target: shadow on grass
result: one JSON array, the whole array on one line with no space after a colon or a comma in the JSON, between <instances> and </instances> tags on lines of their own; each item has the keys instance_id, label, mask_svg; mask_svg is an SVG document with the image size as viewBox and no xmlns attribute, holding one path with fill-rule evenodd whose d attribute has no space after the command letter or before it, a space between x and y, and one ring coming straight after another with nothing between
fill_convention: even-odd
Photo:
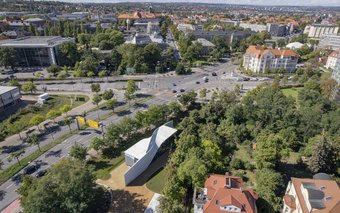
<instances>
[{"instance_id":1,"label":"shadow on grass","mask_svg":"<svg viewBox=\"0 0 340 213\"><path fill-rule=\"evenodd\" d=\"M307 167L306 165L302 164L293 164L282 162L278 165L277 170L283 175L285 183L287 183L289 182L291 177L302 178L312 178L313 174L312 173Z\"/></svg>"},{"instance_id":2,"label":"shadow on grass","mask_svg":"<svg viewBox=\"0 0 340 213\"><path fill-rule=\"evenodd\" d=\"M117 213L135 213L144 212L144 211L146 207L143 203L147 200L146 199L142 199L139 197L143 196L137 193L132 193L128 191L124 190L114 190L113 192L112 190L113 200L111 208L112 212Z\"/></svg>"}]
</instances>

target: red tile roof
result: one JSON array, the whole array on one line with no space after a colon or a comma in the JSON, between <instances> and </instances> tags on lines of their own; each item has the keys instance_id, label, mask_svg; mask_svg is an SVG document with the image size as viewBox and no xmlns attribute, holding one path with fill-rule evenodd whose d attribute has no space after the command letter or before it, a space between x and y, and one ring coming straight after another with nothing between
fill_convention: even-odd
<instances>
[{"instance_id":1,"label":"red tile roof","mask_svg":"<svg viewBox=\"0 0 340 213\"><path fill-rule=\"evenodd\" d=\"M220 213L218 212L228 213L229 211L219 209L223 206L228 206L232 205L243 210L240 212L251 213L256 213L256 207L255 202L258 197L256 193L251 189L243 188L243 181L241 177L222 175L213 174L208 177L205 183L205 187L207 190L207 197L209 201L205 203L203 208L205 213Z\"/></svg>"},{"instance_id":2,"label":"red tile roof","mask_svg":"<svg viewBox=\"0 0 340 213\"><path fill-rule=\"evenodd\" d=\"M261 57L265 54L267 53L271 53L278 57L281 56L290 56L294 57L298 55L295 51L289 49L289 50L270 49L265 50L260 46L256 46L252 45L251 47L250 45L246 51L246 54L256 55L257 58Z\"/></svg>"}]
</instances>

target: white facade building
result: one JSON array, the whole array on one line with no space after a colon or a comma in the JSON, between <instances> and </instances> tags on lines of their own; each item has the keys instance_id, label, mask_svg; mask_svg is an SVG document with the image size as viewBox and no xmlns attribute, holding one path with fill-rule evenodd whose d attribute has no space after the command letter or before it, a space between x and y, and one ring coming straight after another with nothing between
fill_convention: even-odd
<instances>
[{"instance_id":1,"label":"white facade building","mask_svg":"<svg viewBox=\"0 0 340 213\"><path fill-rule=\"evenodd\" d=\"M8 106L17 102L20 101L21 95L20 91L18 87L0 86L0 111L7 107Z\"/></svg>"},{"instance_id":2,"label":"white facade building","mask_svg":"<svg viewBox=\"0 0 340 213\"><path fill-rule=\"evenodd\" d=\"M325 34L337 34L339 30L339 27L334 25L320 25L322 24L318 25L306 26L305 30L304 31L305 34L308 34L308 37L313 38L319 38L323 36Z\"/></svg>"},{"instance_id":3,"label":"white facade building","mask_svg":"<svg viewBox=\"0 0 340 213\"><path fill-rule=\"evenodd\" d=\"M292 50L280 50L276 49L270 50L265 50L259 46L250 46L245 53L243 63L243 67L252 71L256 73L263 73L267 69L271 71L283 69L287 72L293 72L295 71L298 59L298 56L296 52Z\"/></svg>"},{"instance_id":4,"label":"white facade building","mask_svg":"<svg viewBox=\"0 0 340 213\"><path fill-rule=\"evenodd\" d=\"M336 182L330 178L327 174L319 173L314 175L312 179L291 178L291 180L288 184L285 194L283 198L283 206L282 213L300 213L313 212L313 213L340 212L340 190Z\"/></svg>"},{"instance_id":5,"label":"white facade building","mask_svg":"<svg viewBox=\"0 0 340 213\"><path fill-rule=\"evenodd\" d=\"M340 50L340 34L324 34L321 38L319 43L318 48L328 49L335 50Z\"/></svg>"},{"instance_id":6,"label":"white facade building","mask_svg":"<svg viewBox=\"0 0 340 213\"><path fill-rule=\"evenodd\" d=\"M335 51L333 52L329 55L327 60L325 68L326 67L328 69L333 69L331 70L335 69L337 62L340 61L340 51Z\"/></svg>"}]
</instances>

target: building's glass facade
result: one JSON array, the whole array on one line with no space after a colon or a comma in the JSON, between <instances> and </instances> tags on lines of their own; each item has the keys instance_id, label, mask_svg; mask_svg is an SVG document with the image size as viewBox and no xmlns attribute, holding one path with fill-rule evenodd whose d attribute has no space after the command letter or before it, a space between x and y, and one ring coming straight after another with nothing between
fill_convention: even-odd
<instances>
[{"instance_id":1,"label":"building's glass facade","mask_svg":"<svg viewBox=\"0 0 340 213\"><path fill-rule=\"evenodd\" d=\"M25 66L29 67L40 66L49 66L51 65L51 61L49 53L48 48L15 48L17 52L17 66Z\"/></svg>"}]
</instances>

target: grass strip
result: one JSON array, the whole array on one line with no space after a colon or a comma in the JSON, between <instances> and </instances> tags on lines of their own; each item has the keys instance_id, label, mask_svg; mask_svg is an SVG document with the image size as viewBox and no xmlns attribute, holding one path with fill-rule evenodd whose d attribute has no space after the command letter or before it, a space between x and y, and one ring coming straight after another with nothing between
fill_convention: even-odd
<instances>
[{"instance_id":1,"label":"grass strip","mask_svg":"<svg viewBox=\"0 0 340 213\"><path fill-rule=\"evenodd\" d=\"M16 163L12 165L0 173L0 185L4 183L9 179L20 171L30 163L42 155L49 150L68 138L78 133L79 131L87 128L87 126L84 126L79 129L81 130L73 130L70 132L56 139L52 142L42 147L41 146L41 150L37 150L28 156L27 156L19 161L21 163Z\"/></svg>"}]
</instances>

